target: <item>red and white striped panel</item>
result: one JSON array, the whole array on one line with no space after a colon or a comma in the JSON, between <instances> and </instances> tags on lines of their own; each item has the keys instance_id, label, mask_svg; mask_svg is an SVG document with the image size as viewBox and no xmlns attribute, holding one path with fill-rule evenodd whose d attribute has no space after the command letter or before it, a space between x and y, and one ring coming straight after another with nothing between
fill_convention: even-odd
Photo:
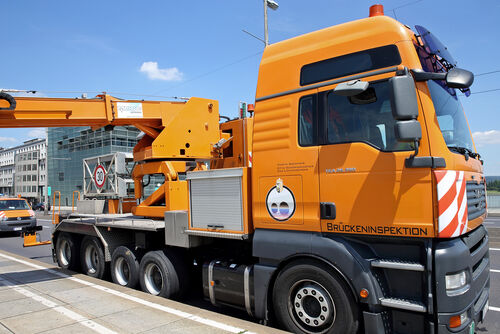
<instances>
[{"instance_id":1,"label":"red and white striped panel","mask_svg":"<svg viewBox=\"0 0 500 334\"><path fill-rule=\"evenodd\" d=\"M2 218L6 216L4 211L0 211L0 218Z\"/></svg>"},{"instance_id":2,"label":"red and white striped panel","mask_svg":"<svg viewBox=\"0 0 500 334\"><path fill-rule=\"evenodd\" d=\"M437 183L438 209L438 222L439 226L438 233L438 237L445 238L455 237L465 233L467 229L468 218L466 188L466 184L463 171L454 171L438 170L434 172Z\"/></svg>"}]
</instances>

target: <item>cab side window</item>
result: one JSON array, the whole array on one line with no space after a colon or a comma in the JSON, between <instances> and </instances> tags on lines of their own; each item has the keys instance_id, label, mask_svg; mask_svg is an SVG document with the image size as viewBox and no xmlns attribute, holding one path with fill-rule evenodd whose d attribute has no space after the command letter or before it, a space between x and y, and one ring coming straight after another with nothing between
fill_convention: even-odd
<instances>
[{"instance_id":1,"label":"cab side window","mask_svg":"<svg viewBox=\"0 0 500 334\"><path fill-rule=\"evenodd\" d=\"M314 95L302 97L299 103L299 115L298 119L299 121L298 132L299 144L302 146L310 146L316 144L316 137L315 124L316 114L315 110Z\"/></svg>"},{"instance_id":2,"label":"cab side window","mask_svg":"<svg viewBox=\"0 0 500 334\"><path fill-rule=\"evenodd\" d=\"M331 91L326 96L325 110L327 123L326 132L326 138L327 144L345 143L354 142L365 142L383 151L397 151L412 150L412 144L400 142L396 140L394 128L396 122L392 114L390 99L388 81L371 83L368 89L362 93L357 95L348 97L336 95Z\"/></svg>"}]
</instances>

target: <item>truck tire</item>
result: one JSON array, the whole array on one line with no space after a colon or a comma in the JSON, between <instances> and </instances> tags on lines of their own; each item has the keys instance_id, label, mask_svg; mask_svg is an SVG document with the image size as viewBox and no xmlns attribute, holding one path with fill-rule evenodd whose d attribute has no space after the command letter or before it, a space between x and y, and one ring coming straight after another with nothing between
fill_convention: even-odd
<instances>
[{"instance_id":1,"label":"truck tire","mask_svg":"<svg viewBox=\"0 0 500 334\"><path fill-rule=\"evenodd\" d=\"M79 248L75 241L73 236L70 233L60 232L57 238L55 250L57 262L60 268L76 271L79 269Z\"/></svg>"},{"instance_id":2,"label":"truck tire","mask_svg":"<svg viewBox=\"0 0 500 334\"><path fill-rule=\"evenodd\" d=\"M106 265L103 248L100 242L96 237L86 236L82 241L80 253L82 273L95 278L102 279L106 272Z\"/></svg>"},{"instance_id":3,"label":"truck tire","mask_svg":"<svg viewBox=\"0 0 500 334\"><path fill-rule=\"evenodd\" d=\"M133 288L138 284L139 280L139 272L140 267L138 258L134 252L125 246L121 246L116 248L112 255L111 264L111 273L112 281L117 284L128 287Z\"/></svg>"},{"instance_id":4,"label":"truck tire","mask_svg":"<svg viewBox=\"0 0 500 334\"><path fill-rule=\"evenodd\" d=\"M273 292L273 303L275 315L281 326L288 331L296 333L356 333L358 326L357 308L351 293L346 285L330 268L320 263L302 261L289 264L279 274L275 282Z\"/></svg>"},{"instance_id":5,"label":"truck tire","mask_svg":"<svg viewBox=\"0 0 500 334\"><path fill-rule=\"evenodd\" d=\"M140 284L143 291L151 294L168 298L176 298L180 293L180 281L176 269L170 260L163 251L150 251L144 255L140 263Z\"/></svg>"}]
</instances>

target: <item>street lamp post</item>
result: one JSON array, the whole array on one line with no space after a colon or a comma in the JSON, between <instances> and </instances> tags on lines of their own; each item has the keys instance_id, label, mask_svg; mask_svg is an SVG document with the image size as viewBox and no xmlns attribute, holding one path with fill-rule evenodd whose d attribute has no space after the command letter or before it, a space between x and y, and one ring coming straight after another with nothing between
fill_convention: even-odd
<instances>
[{"instance_id":1,"label":"street lamp post","mask_svg":"<svg viewBox=\"0 0 500 334\"><path fill-rule=\"evenodd\" d=\"M273 0L264 0L264 21L265 41L265 45L267 46L269 45L268 30L268 26L267 9L268 7L272 9L272 10L276 10L279 6L277 2Z\"/></svg>"}]
</instances>

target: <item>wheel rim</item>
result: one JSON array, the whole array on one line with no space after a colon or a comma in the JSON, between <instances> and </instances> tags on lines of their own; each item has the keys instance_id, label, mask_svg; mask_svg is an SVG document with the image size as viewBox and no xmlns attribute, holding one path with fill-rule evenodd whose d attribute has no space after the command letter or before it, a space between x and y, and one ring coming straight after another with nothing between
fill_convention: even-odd
<instances>
[{"instance_id":1,"label":"wheel rim","mask_svg":"<svg viewBox=\"0 0 500 334\"><path fill-rule=\"evenodd\" d=\"M304 332L311 333L323 333L329 330L335 322L336 314L335 304L330 294L322 285L315 281L311 280L303 280L294 284L290 290L288 301L288 309L291 316L296 325L300 327Z\"/></svg>"},{"instance_id":2,"label":"wheel rim","mask_svg":"<svg viewBox=\"0 0 500 334\"><path fill-rule=\"evenodd\" d=\"M150 263L146 265L144 273L144 279L146 287L149 293L155 295L159 295L163 286L163 275L159 267L154 263Z\"/></svg>"},{"instance_id":3,"label":"wheel rim","mask_svg":"<svg viewBox=\"0 0 500 334\"><path fill-rule=\"evenodd\" d=\"M68 266L70 262L71 258L71 248L67 240L63 239L60 241L59 254L59 258L63 266Z\"/></svg>"},{"instance_id":4,"label":"wheel rim","mask_svg":"<svg viewBox=\"0 0 500 334\"><path fill-rule=\"evenodd\" d=\"M124 286L128 284L130 280L130 268L128 264L123 257L119 257L116 261L115 266L115 275L116 279L120 285Z\"/></svg>"},{"instance_id":5,"label":"wheel rim","mask_svg":"<svg viewBox=\"0 0 500 334\"><path fill-rule=\"evenodd\" d=\"M85 263L89 274L95 274L97 271L98 264L99 262L98 257L98 253L96 247L93 245L88 245L85 251Z\"/></svg>"}]
</instances>

